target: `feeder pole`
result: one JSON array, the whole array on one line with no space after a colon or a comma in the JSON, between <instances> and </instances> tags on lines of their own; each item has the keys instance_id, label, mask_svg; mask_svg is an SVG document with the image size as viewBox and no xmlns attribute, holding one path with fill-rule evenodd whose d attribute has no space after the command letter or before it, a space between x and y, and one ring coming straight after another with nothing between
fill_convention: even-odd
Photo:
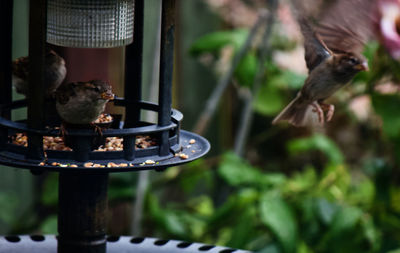
<instances>
[{"instance_id":1,"label":"feeder pole","mask_svg":"<svg viewBox=\"0 0 400 253\"><path fill-rule=\"evenodd\" d=\"M106 253L106 222L107 200L108 173L61 172L59 178L59 195L58 218L58 253Z\"/></svg>"}]
</instances>

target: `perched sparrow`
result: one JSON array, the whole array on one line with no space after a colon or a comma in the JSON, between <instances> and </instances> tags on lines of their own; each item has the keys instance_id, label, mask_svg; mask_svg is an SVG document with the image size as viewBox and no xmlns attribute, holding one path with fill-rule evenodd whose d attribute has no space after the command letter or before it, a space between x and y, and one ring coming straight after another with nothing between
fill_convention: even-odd
<instances>
[{"instance_id":1,"label":"perched sparrow","mask_svg":"<svg viewBox=\"0 0 400 253\"><path fill-rule=\"evenodd\" d=\"M50 97L65 78L67 72L64 59L52 50L47 50L45 59L46 63L45 74L45 78L46 96ZM22 57L17 59L12 62L12 82L17 92L26 96L28 92L28 73L29 57Z\"/></svg>"},{"instance_id":2,"label":"perched sparrow","mask_svg":"<svg viewBox=\"0 0 400 253\"><path fill-rule=\"evenodd\" d=\"M56 108L59 115L64 122L71 124L90 124L97 119L100 114L104 111L106 103L114 98L114 94L112 93L111 86L106 82L98 80L92 80L87 82L80 82L64 83L58 87L55 93L56 101Z\"/></svg>"},{"instance_id":3,"label":"perched sparrow","mask_svg":"<svg viewBox=\"0 0 400 253\"><path fill-rule=\"evenodd\" d=\"M301 31L304 37L305 57L307 67L309 70L309 75L302 88L298 93L295 99L290 102L288 106L273 120L273 124L286 120L294 126L303 126L312 125L311 118L313 112L317 112L318 118L321 125L325 122L325 116L324 112L326 112L326 121L330 121L334 112L334 106L323 102L340 88L349 83L356 74L361 71L368 70L368 66L366 58L361 54L364 44L368 38L366 31L365 25L359 26L356 23L352 24L346 16L342 16L344 9L357 6L357 4L371 2L370 0L343 0L331 8L334 10L333 14L327 14L317 28L313 29L306 18L300 17L299 20ZM336 19L331 15L335 15Z\"/></svg>"}]
</instances>

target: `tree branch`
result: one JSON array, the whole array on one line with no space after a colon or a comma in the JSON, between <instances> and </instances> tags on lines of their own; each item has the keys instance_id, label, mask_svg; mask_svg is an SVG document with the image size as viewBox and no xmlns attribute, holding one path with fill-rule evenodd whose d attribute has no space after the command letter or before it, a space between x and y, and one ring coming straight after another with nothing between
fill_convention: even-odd
<instances>
[{"instance_id":1,"label":"tree branch","mask_svg":"<svg viewBox=\"0 0 400 253\"><path fill-rule=\"evenodd\" d=\"M244 108L242 112L236 140L235 139L234 151L238 156L243 156L244 147L246 143L252 123L253 119L253 106L254 98L258 93L262 83L265 79L265 63L269 54L270 50L270 46L269 39L272 32L272 28L274 23L276 10L277 6L277 0L270 0L270 11L267 20L267 24L259 50L259 56L258 67L256 75L253 83L252 90L246 93L245 104Z\"/></svg>"},{"instance_id":2,"label":"tree branch","mask_svg":"<svg viewBox=\"0 0 400 253\"><path fill-rule=\"evenodd\" d=\"M221 98L228 85L230 82L235 70L242 59L246 54L250 47L258 31L261 26L266 20L268 16L265 12L261 12L256 23L252 27L248 36L245 42L237 54L233 57L232 63L228 71L219 81L212 94L208 100L207 99L206 105L197 122L195 126L193 131L201 135L207 129L210 120L213 116Z\"/></svg>"}]
</instances>

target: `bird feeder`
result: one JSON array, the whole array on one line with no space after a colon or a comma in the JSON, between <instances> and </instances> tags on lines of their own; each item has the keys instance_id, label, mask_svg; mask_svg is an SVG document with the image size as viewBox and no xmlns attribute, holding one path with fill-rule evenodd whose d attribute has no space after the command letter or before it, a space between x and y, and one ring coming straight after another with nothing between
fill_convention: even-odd
<instances>
[{"instance_id":1,"label":"bird feeder","mask_svg":"<svg viewBox=\"0 0 400 253\"><path fill-rule=\"evenodd\" d=\"M58 236L10 236L0 237L0 252L56 252L108 252L233 252L234 250L206 245L146 238L106 237L107 186L109 173L136 171L150 169L161 171L171 166L179 165L200 158L208 152L210 146L207 140L193 133L181 130L182 114L171 107L171 94L173 66L175 0L162 0L159 97L157 104L143 101L141 95L144 0L44 0L30 1L29 14L29 88L27 99L13 101L11 79L12 24L13 0L0 1L0 23L2 34L0 53L0 144L0 164L30 170L35 174L44 171L59 171ZM110 137L123 139L123 149L115 151L96 151L92 144L100 136L92 129L68 129L68 138L71 149L65 150L44 149L43 142L45 137L60 137L60 131L53 127L61 122L54 121L50 114L48 98L44 97L44 72L46 43L60 47L105 48L126 46L124 98L120 97L111 102L114 106L124 108L124 121L102 131L102 138ZM137 136L151 136L154 145L139 149L135 144ZM12 121L12 111L20 108L27 108L27 116L24 120ZM140 116L147 111L155 112L158 117L157 123L147 122ZM16 145L13 138L20 133L25 133L27 141L26 145ZM69 74L74 71L73 67L68 69Z\"/></svg>"}]
</instances>

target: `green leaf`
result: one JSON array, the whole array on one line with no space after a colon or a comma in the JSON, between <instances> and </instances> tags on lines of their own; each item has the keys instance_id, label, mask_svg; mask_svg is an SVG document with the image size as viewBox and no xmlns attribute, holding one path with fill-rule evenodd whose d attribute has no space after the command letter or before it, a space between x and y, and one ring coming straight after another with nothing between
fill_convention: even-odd
<instances>
[{"instance_id":1,"label":"green leaf","mask_svg":"<svg viewBox=\"0 0 400 253\"><path fill-rule=\"evenodd\" d=\"M247 30L240 29L236 30L224 31L219 31L208 34L201 37L194 42L191 47L189 51L191 55L196 56L205 53L218 52L222 48L228 45L232 45L236 47L234 48L239 48L243 44L246 39L248 32Z\"/></svg>"},{"instance_id":2,"label":"green leaf","mask_svg":"<svg viewBox=\"0 0 400 253\"><path fill-rule=\"evenodd\" d=\"M252 86L253 82L256 75L258 65L258 61L256 55L254 51L250 51L252 52L247 53L240 62L235 71L235 77L241 86L245 86L249 87Z\"/></svg>"},{"instance_id":3,"label":"green leaf","mask_svg":"<svg viewBox=\"0 0 400 253\"><path fill-rule=\"evenodd\" d=\"M135 194L135 190L134 185L135 185L137 181L137 177L136 175L132 173L133 174L124 175L127 173L114 173L110 175L109 186L108 197L110 201L112 201L131 200Z\"/></svg>"},{"instance_id":4,"label":"green leaf","mask_svg":"<svg viewBox=\"0 0 400 253\"><path fill-rule=\"evenodd\" d=\"M372 62L374 57L375 56L377 51L379 47L379 43L376 41L371 41L365 45L363 55L367 58L368 62Z\"/></svg>"},{"instance_id":5,"label":"green leaf","mask_svg":"<svg viewBox=\"0 0 400 253\"><path fill-rule=\"evenodd\" d=\"M362 218L363 213L359 208L352 206L344 206L338 210L335 215L330 226L328 227L328 231L324 234L322 239L320 242L320 247L319 251L324 252L333 252L328 249L332 249L334 247L340 249L340 252L358 252L365 243L365 237L359 225Z\"/></svg>"},{"instance_id":6,"label":"green leaf","mask_svg":"<svg viewBox=\"0 0 400 253\"><path fill-rule=\"evenodd\" d=\"M335 216L332 222L329 233L334 237L338 237L339 236L343 233L349 230L354 228L360 220L362 216L362 212L359 208L351 206L347 207L344 207L337 211Z\"/></svg>"},{"instance_id":7,"label":"green leaf","mask_svg":"<svg viewBox=\"0 0 400 253\"><path fill-rule=\"evenodd\" d=\"M187 233L183 219L183 216L179 212L165 208L161 208L159 201L155 195L148 194L147 203L150 215L151 215L154 222L156 222L159 227L172 234L184 238L187 234Z\"/></svg>"},{"instance_id":8,"label":"green leaf","mask_svg":"<svg viewBox=\"0 0 400 253\"><path fill-rule=\"evenodd\" d=\"M284 34L275 32L271 34L270 43L271 48L281 51L288 51L292 50L296 48L297 43L296 41L292 39L291 40Z\"/></svg>"},{"instance_id":9,"label":"green leaf","mask_svg":"<svg viewBox=\"0 0 400 253\"><path fill-rule=\"evenodd\" d=\"M266 247L259 251L256 252L258 253L279 253L282 251L278 248L280 247L276 244L271 244L267 246Z\"/></svg>"},{"instance_id":10,"label":"green leaf","mask_svg":"<svg viewBox=\"0 0 400 253\"><path fill-rule=\"evenodd\" d=\"M269 82L271 86L282 88L296 89L296 90L301 88L303 86L304 82L307 77L306 75L297 74L297 73L290 71L285 71L279 70L279 73L270 77Z\"/></svg>"},{"instance_id":11,"label":"green leaf","mask_svg":"<svg viewBox=\"0 0 400 253\"><path fill-rule=\"evenodd\" d=\"M196 214L199 214L203 216L211 216L214 212L214 208L212 200L210 197L210 196L203 195L189 200L188 205L188 206L194 210Z\"/></svg>"},{"instance_id":12,"label":"green leaf","mask_svg":"<svg viewBox=\"0 0 400 253\"><path fill-rule=\"evenodd\" d=\"M254 185L262 187L267 187L273 185L279 185L284 183L286 179L284 175L279 173L263 173L257 169L253 167L246 161L241 158L232 152L228 152L224 154L224 155L218 171L222 178L223 178L231 185L236 186L244 184L249 185Z\"/></svg>"},{"instance_id":13,"label":"green leaf","mask_svg":"<svg viewBox=\"0 0 400 253\"><path fill-rule=\"evenodd\" d=\"M40 229L41 233L46 234L56 234L57 232L57 226L58 228L57 221L57 216L55 215L51 215L53 216L50 216L46 219L43 222L40 226Z\"/></svg>"},{"instance_id":14,"label":"green leaf","mask_svg":"<svg viewBox=\"0 0 400 253\"><path fill-rule=\"evenodd\" d=\"M213 171L210 169L204 169L209 167L201 158L197 160L185 165L186 168L182 170L178 177L180 186L181 186L185 193L192 193L193 191L197 191L200 187L205 190L207 190L212 187L213 181Z\"/></svg>"},{"instance_id":15,"label":"green leaf","mask_svg":"<svg viewBox=\"0 0 400 253\"><path fill-rule=\"evenodd\" d=\"M15 215L18 207L19 201L17 200L19 200L16 194L11 192L0 192L0 208L1 206L0 213L0 221L1 221L7 224L11 224L16 219Z\"/></svg>"},{"instance_id":16,"label":"green leaf","mask_svg":"<svg viewBox=\"0 0 400 253\"><path fill-rule=\"evenodd\" d=\"M307 242L301 241L298 246L297 251L297 253L313 253L312 249L305 243Z\"/></svg>"},{"instance_id":17,"label":"green leaf","mask_svg":"<svg viewBox=\"0 0 400 253\"><path fill-rule=\"evenodd\" d=\"M186 235L186 231L184 223L183 223L181 215L180 215L177 213L171 211L167 211L165 214L165 228L171 233L175 235L181 236L185 236Z\"/></svg>"},{"instance_id":18,"label":"green leaf","mask_svg":"<svg viewBox=\"0 0 400 253\"><path fill-rule=\"evenodd\" d=\"M236 48L234 49L237 50L241 47L243 46L246 41L249 34L249 30L247 29L237 29L230 31L232 32L232 36L231 41L232 45Z\"/></svg>"},{"instance_id":19,"label":"green leaf","mask_svg":"<svg viewBox=\"0 0 400 253\"><path fill-rule=\"evenodd\" d=\"M325 225L327 225L331 224L332 221L335 216L335 215L339 209L339 207L334 203L328 201L324 198L320 198L316 200L316 206L317 212L320 218Z\"/></svg>"},{"instance_id":20,"label":"green leaf","mask_svg":"<svg viewBox=\"0 0 400 253\"><path fill-rule=\"evenodd\" d=\"M47 206L53 206L57 205L58 201L58 173L50 173L46 178L44 183L43 186L43 190L41 198L43 204Z\"/></svg>"},{"instance_id":21,"label":"green leaf","mask_svg":"<svg viewBox=\"0 0 400 253\"><path fill-rule=\"evenodd\" d=\"M375 41L371 41L365 45L363 54L367 59L368 64L369 62L370 71L362 71L355 76L352 82L355 83L363 82L365 83L370 81L371 79L376 73L377 72L375 68L377 64L374 60L375 56L376 58L376 53L379 47L379 43Z\"/></svg>"},{"instance_id":22,"label":"green leaf","mask_svg":"<svg viewBox=\"0 0 400 253\"><path fill-rule=\"evenodd\" d=\"M286 100L284 98L281 93L281 92L278 88L273 86L268 83L266 83L260 87L259 91L256 95L253 105L255 111L261 114L268 116L272 116L279 112L285 105Z\"/></svg>"},{"instance_id":23,"label":"green leaf","mask_svg":"<svg viewBox=\"0 0 400 253\"><path fill-rule=\"evenodd\" d=\"M187 239L194 238L202 238L207 232L206 227L207 229L207 220L202 217L195 214L192 214L188 212L182 212L178 215L180 215L181 220L185 225L186 231L184 235L181 235L181 238L189 238Z\"/></svg>"},{"instance_id":24,"label":"green leaf","mask_svg":"<svg viewBox=\"0 0 400 253\"><path fill-rule=\"evenodd\" d=\"M380 247L381 247L381 240L382 240L380 232L380 228L376 227L374 223L373 218L371 215L364 214L362 218L362 223L361 223L364 233L365 238L368 240L371 247L374 251L374 252L378 252Z\"/></svg>"},{"instance_id":25,"label":"green leaf","mask_svg":"<svg viewBox=\"0 0 400 253\"><path fill-rule=\"evenodd\" d=\"M309 166L308 166L301 172L295 172L294 176L291 177L287 182L284 189L285 194L293 194L304 191L314 188L316 183L317 183L317 175L314 168Z\"/></svg>"},{"instance_id":26,"label":"green leaf","mask_svg":"<svg viewBox=\"0 0 400 253\"><path fill-rule=\"evenodd\" d=\"M132 186L130 187L129 187L114 186L109 188L108 195L109 201L115 201L128 200L132 199L135 193L135 192Z\"/></svg>"},{"instance_id":27,"label":"green leaf","mask_svg":"<svg viewBox=\"0 0 400 253\"><path fill-rule=\"evenodd\" d=\"M251 206L255 206L259 199L259 195L257 191L251 188L247 188L240 191L236 194L231 195L228 200L223 203L223 205L216 209L216 210L212 216L209 220L209 226L215 228L213 229L220 228L226 226L241 217L242 213Z\"/></svg>"},{"instance_id":28,"label":"green leaf","mask_svg":"<svg viewBox=\"0 0 400 253\"><path fill-rule=\"evenodd\" d=\"M363 175L359 175L360 178L356 185L354 183L353 189L351 193L348 197L348 199L354 203L365 205L366 207L370 207L373 205L375 198L375 186L373 182L367 177Z\"/></svg>"},{"instance_id":29,"label":"green leaf","mask_svg":"<svg viewBox=\"0 0 400 253\"><path fill-rule=\"evenodd\" d=\"M255 219L255 215L253 211L254 208L248 207L250 208L246 208L244 212L242 213L241 217L235 225L235 229L232 232L231 238L227 245L228 245L233 248L242 248L246 246L246 243L250 241L255 236L256 224Z\"/></svg>"},{"instance_id":30,"label":"green leaf","mask_svg":"<svg viewBox=\"0 0 400 253\"><path fill-rule=\"evenodd\" d=\"M272 232L277 238L284 252L292 252L296 249L298 233L297 229L297 225L293 214L288 204L284 201L280 195L268 192L261 197L260 204L260 210L261 220Z\"/></svg>"},{"instance_id":31,"label":"green leaf","mask_svg":"<svg viewBox=\"0 0 400 253\"><path fill-rule=\"evenodd\" d=\"M372 97L372 103L375 110L381 117L383 122L383 131L390 137L400 137L400 119L399 115L400 101L400 95L396 94L381 94L375 93Z\"/></svg>"},{"instance_id":32,"label":"green leaf","mask_svg":"<svg viewBox=\"0 0 400 253\"><path fill-rule=\"evenodd\" d=\"M259 113L268 116L275 116L279 111L283 109L285 105L289 102L283 92L284 89L297 89L301 88L305 80L306 76L297 74L293 72L289 71L283 71L279 68L273 62L268 62L265 66L267 71L266 72L266 83L263 84L255 98L254 105L254 109Z\"/></svg>"},{"instance_id":33,"label":"green leaf","mask_svg":"<svg viewBox=\"0 0 400 253\"><path fill-rule=\"evenodd\" d=\"M305 138L296 139L289 142L287 146L288 150L291 154L295 154L301 152L309 151L314 150L318 150L324 153L332 164L343 164L344 160L344 157L338 146L330 139L326 136L321 134L314 134L313 136Z\"/></svg>"}]
</instances>

